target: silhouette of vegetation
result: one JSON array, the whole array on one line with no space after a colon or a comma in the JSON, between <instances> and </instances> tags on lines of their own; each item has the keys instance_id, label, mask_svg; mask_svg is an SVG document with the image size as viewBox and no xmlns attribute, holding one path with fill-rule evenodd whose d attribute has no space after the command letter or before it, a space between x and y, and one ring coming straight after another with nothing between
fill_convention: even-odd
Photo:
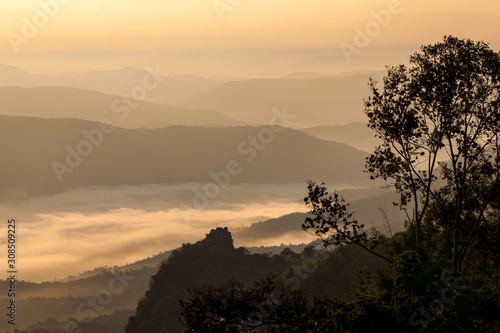
<instances>
[{"instance_id":1,"label":"silhouette of vegetation","mask_svg":"<svg viewBox=\"0 0 500 333\"><path fill-rule=\"evenodd\" d=\"M385 260L390 262L391 260L365 246L369 239L367 233L363 231L364 225L359 223L353 216L352 212L348 211L348 206L343 197L336 193L330 195L323 183L319 185L309 181L308 190L308 196L304 199L306 206L311 207L310 213L313 217L306 217L305 221L301 228L307 231L312 229L315 235L319 237L325 247L349 244L355 244L363 248L369 252Z\"/></svg>"},{"instance_id":2,"label":"silhouette of vegetation","mask_svg":"<svg viewBox=\"0 0 500 333\"><path fill-rule=\"evenodd\" d=\"M124 324L132 311L128 310L121 310L108 315L99 316L89 322L83 321L78 321L73 318L69 318L73 321L78 323L78 327L73 330L73 332L88 333L123 333L124 329ZM51 318L32 326L24 330L14 330L14 333L68 333L66 327L67 321L65 320L59 321L53 318Z\"/></svg>"},{"instance_id":3,"label":"silhouette of vegetation","mask_svg":"<svg viewBox=\"0 0 500 333\"><path fill-rule=\"evenodd\" d=\"M498 152L500 145L500 54L492 50L486 43L460 39L449 36L443 42L422 47L422 51L411 56L409 67L403 65L390 68L384 80L384 87L380 92L374 80L369 83L373 94L367 101L365 111L369 119L369 125L383 142L367 160L367 170L373 178L382 178L394 186L400 194L400 205L404 207L411 201L414 205L409 223L414 224L416 246L419 242L422 222L431 202L447 212L447 218L440 221L442 227L451 232L442 236L453 238L452 271L457 276L476 232L485 221L489 206L500 186L500 160ZM445 182L445 186L438 190L434 185L437 179ZM480 194L477 190L478 184L482 189Z\"/></svg>"},{"instance_id":4,"label":"silhouette of vegetation","mask_svg":"<svg viewBox=\"0 0 500 333\"><path fill-rule=\"evenodd\" d=\"M190 296L186 288L193 288L207 284L212 284L216 287L221 287L229 280L234 279L243 283L251 283L272 273L282 273L287 267L287 263L283 256L270 256L263 254L249 254L245 248L234 248L231 234L227 228L217 228L209 233L205 239L194 244L184 244L181 249L174 251L171 255L160 267L156 275L152 277L149 289L139 303L137 307L136 315L130 318L127 327L126 333L161 331L163 328L173 332L181 331L184 327L178 318L179 310L179 300Z\"/></svg>"},{"instance_id":5,"label":"silhouette of vegetation","mask_svg":"<svg viewBox=\"0 0 500 333\"><path fill-rule=\"evenodd\" d=\"M306 311L306 303L317 297L353 297L352 283L358 279L350 274L361 267L370 266L369 273L373 274L382 267L382 260L351 246L332 251L322 252L312 245L305 248L300 254L286 248L278 255L252 254L242 248L235 249L232 244L232 237L227 228L217 228L209 233L205 239L194 244L186 244L180 249L175 251L162 265L157 274L152 277L149 289L138 305L136 314L128 319L127 332L149 332L154 331L179 332L186 328L190 331L235 331L239 329L249 330L268 325L285 325L291 329L297 325L301 325L301 319L296 315Z\"/></svg>"},{"instance_id":6,"label":"silhouette of vegetation","mask_svg":"<svg viewBox=\"0 0 500 333\"><path fill-rule=\"evenodd\" d=\"M273 324L278 322L281 326L294 327L300 323L300 316L306 309L307 300L302 290L292 290L284 284L277 281L275 276L271 275L256 282L254 287L245 289L242 283L232 280L222 287L216 287L212 285L206 285L190 290L190 302L180 302L182 309L181 315L187 324L187 332L235 332L246 331Z\"/></svg>"},{"instance_id":7,"label":"silhouette of vegetation","mask_svg":"<svg viewBox=\"0 0 500 333\"><path fill-rule=\"evenodd\" d=\"M390 237L375 233L370 237L348 209L348 204L337 194L330 195L324 183L309 183L309 194L304 202L312 209L302 228L313 231L325 246L336 246L334 254L355 246L376 258L385 258L383 265L376 273L355 264L358 279L352 281L355 291L353 298L325 296L310 302L305 308L289 305L287 312L295 320L267 321L261 317L260 325L275 332L500 332L500 255L498 250L500 237L500 158L498 153L500 126L500 54L493 51L484 43L445 37L443 42L424 47L410 59L410 67L400 66L389 68L382 92L372 80L370 84L373 96L366 102L366 112L370 120L369 125L383 142L367 160L367 172L374 178L382 178L400 194L398 205L405 210L412 204L405 230ZM195 322L188 312L183 313L189 332L194 322L203 326L203 318L225 318L231 316L212 307L209 313L199 307ZM210 299L210 304L231 304L242 300L234 297L236 281ZM201 289L187 302L182 302L184 309L193 309L198 298L214 294L206 287ZM226 325L222 319L216 331L223 332L235 330L237 326ZM238 312L239 322L252 322L253 317L244 312ZM373 252L375 245L384 250L382 254ZM242 326L240 332L250 332L252 327ZM329 261L315 262L320 267L326 267ZM282 311L285 304L279 302L274 306ZM293 258L287 250L283 254Z\"/></svg>"}]
</instances>

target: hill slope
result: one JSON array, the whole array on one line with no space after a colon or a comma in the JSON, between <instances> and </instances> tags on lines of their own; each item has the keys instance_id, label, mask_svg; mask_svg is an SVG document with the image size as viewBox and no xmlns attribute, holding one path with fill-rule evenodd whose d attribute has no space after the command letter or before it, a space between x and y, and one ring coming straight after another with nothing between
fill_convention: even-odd
<instances>
[{"instance_id":1,"label":"hill slope","mask_svg":"<svg viewBox=\"0 0 500 333\"><path fill-rule=\"evenodd\" d=\"M75 118L93 121L100 121L105 118L112 120L118 127L133 128L145 127L149 128L162 127L170 125L238 125L239 123L217 112L208 110L188 110L173 106L156 104L128 99L96 92L65 87L50 87L28 88L6 87L0 89L0 99L3 105L0 114L14 116L23 116L49 118Z\"/></svg>"},{"instance_id":2,"label":"hill slope","mask_svg":"<svg viewBox=\"0 0 500 333\"><path fill-rule=\"evenodd\" d=\"M262 278L273 271L279 273L283 272L287 266L284 258L256 254L248 255L243 248L235 249L233 245L233 239L227 228L218 228L208 233L205 239L194 244L186 244L179 250L174 252L165 263L161 265L157 273L151 279L150 288L146 293L144 298L139 302L135 316L130 317L126 332L159 332L168 328L168 332L174 332L182 330L182 326L176 318L167 314L178 309L178 300L186 297L188 293L179 287L197 286L203 283L213 283L220 284L232 278L248 283L258 278Z\"/></svg>"},{"instance_id":3,"label":"hill slope","mask_svg":"<svg viewBox=\"0 0 500 333\"><path fill-rule=\"evenodd\" d=\"M103 185L107 186L180 183L207 183L216 181L210 173L219 174L230 166L234 175L230 180L231 184L246 183L275 184L304 182L311 178L329 182L363 186L369 184L368 177L362 173L366 154L345 144L323 141L296 130L286 129L274 134L272 140L260 141L260 134L269 132L269 128L256 127L204 128L175 126L167 128L129 130L116 127L111 134L103 134L98 123L71 119L46 119L0 116L0 155L9 163L4 163L0 175L0 191L3 197L11 198L62 192L80 187ZM95 144L90 144L89 133L92 133Z\"/></svg>"},{"instance_id":4,"label":"hill slope","mask_svg":"<svg viewBox=\"0 0 500 333\"><path fill-rule=\"evenodd\" d=\"M369 90L367 86L369 74L358 74L342 77L322 77L311 79L260 79L225 83L205 93L177 104L184 107L195 109L202 107L222 112L228 116L241 121L257 123L268 123L272 109L286 107L289 111L297 116L292 125L297 126L311 126L343 124L353 122L365 121L366 117L363 113L363 99L369 95Z\"/></svg>"},{"instance_id":5,"label":"hill slope","mask_svg":"<svg viewBox=\"0 0 500 333\"><path fill-rule=\"evenodd\" d=\"M94 91L114 95L129 94L134 87L142 85L145 77L150 76L148 71L135 68L125 68L120 70L104 71L96 71L85 73L66 73L55 75L45 75L28 73L11 66L0 65L0 87L6 87L13 86L27 88L31 88L45 86L63 86ZM171 76L166 73L158 73L161 80L160 84L148 94L146 100L154 103L171 104L177 101L198 95L218 86L220 83L203 77L184 75Z\"/></svg>"},{"instance_id":6,"label":"hill slope","mask_svg":"<svg viewBox=\"0 0 500 333\"><path fill-rule=\"evenodd\" d=\"M373 152L376 145L380 143L379 139L375 137L375 132L369 128L366 123L358 122L343 125L331 126L319 126L302 129L301 130L320 139L345 143L350 145L358 149L369 153Z\"/></svg>"},{"instance_id":7,"label":"hill slope","mask_svg":"<svg viewBox=\"0 0 500 333\"><path fill-rule=\"evenodd\" d=\"M381 194L365 198L355 199L350 198L348 190L346 196L343 191L338 192L344 196L349 204L349 210L353 212L353 216L368 229L374 227L378 230L386 234L395 233L403 230L406 217L405 213L392 203L398 200L398 195L394 192L381 192ZM233 234L240 244L248 244L261 243L268 239L290 239L295 235L299 235L305 233L302 229L302 225L309 213L292 213L280 217L254 223L247 227L235 228L231 230ZM385 220L385 216L387 217L391 230L389 231Z\"/></svg>"}]
</instances>

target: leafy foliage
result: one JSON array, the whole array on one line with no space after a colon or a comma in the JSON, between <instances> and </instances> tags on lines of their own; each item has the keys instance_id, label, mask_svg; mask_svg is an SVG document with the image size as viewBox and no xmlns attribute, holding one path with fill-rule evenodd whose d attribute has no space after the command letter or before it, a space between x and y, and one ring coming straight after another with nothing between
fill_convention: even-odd
<instances>
[{"instance_id":1,"label":"leafy foliage","mask_svg":"<svg viewBox=\"0 0 500 333\"><path fill-rule=\"evenodd\" d=\"M389 68L381 92L373 80L369 83L373 94L366 103L365 111L369 119L369 125L383 142L367 160L367 170L373 178L382 178L394 186L400 194L400 205L405 206L412 200L415 206L412 213L417 241L421 223L431 198L442 204L433 192L433 183L439 178L446 181L455 207L452 221L456 229L464 220L462 204L469 188L486 175L493 177L491 189L498 188L499 168L500 94L500 55L484 43L458 39L450 36L441 43L422 47L422 51L410 57L410 68L403 65ZM450 162L440 161L444 153Z\"/></svg>"},{"instance_id":2,"label":"leafy foliage","mask_svg":"<svg viewBox=\"0 0 500 333\"><path fill-rule=\"evenodd\" d=\"M348 211L349 204L345 202L344 198L337 193L330 195L324 183L317 184L309 180L308 187L308 196L304 198L305 205L311 208L310 214L313 217L306 217L304 224L302 226L303 230L313 230L315 235L322 241L324 247L335 246L350 244L356 244L375 255L385 260L389 261L391 260L375 252L370 248L364 245L369 241L367 234L363 229L364 225L359 223L353 216L352 212Z\"/></svg>"},{"instance_id":3,"label":"leafy foliage","mask_svg":"<svg viewBox=\"0 0 500 333\"><path fill-rule=\"evenodd\" d=\"M326 247L331 245L336 246L343 244L356 244L368 241L366 233L361 231L364 225L359 224L357 220L353 218L353 213L347 210L348 206L343 197L336 193L330 196L323 182L319 185L309 181L308 188L309 194L304 199L306 206L310 206L313 217L307 217L302 227L305 230L313 229L316 236L320 238Z\"/></svg>"},{"instance_id":4,"label":"leafy foliage","mask_svg":"<svg viewBox=\"0 0 500 333\"><path fill-rule=\"evenodd\" d=\"M295 290L291 289L284 284L276 281L276 276L271 275L256 282L254 287L247 289L242 284L232 280L222 287L216 287L212 285L205 285L191 290L191 299L186 302L181 301L182 315L186 322L187 326L186 332L231 332L250 331L267 325L283 327L288 327L298 324L301 315L306 309L307 300L301 289Z\"/></svg>"}]
</instances>

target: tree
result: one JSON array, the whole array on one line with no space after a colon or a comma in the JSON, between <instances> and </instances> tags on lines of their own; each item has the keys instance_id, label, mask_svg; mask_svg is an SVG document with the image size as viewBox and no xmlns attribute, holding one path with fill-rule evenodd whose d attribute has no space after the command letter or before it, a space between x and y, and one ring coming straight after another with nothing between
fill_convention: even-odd
<instances>
[{"instance_id":1,"label":"tree","mask_svg":"<svg viewBox=\"0 0 500 333\"><path fill-rule=\"evenodd\" d=\"M247 332L266 327L287 327L300 325L300 315L306 311L307 300L302 289L293 290L279 281L276 276L272 274L265 278L257 281L252 288L244 288L243 284L233 280L228 281L223 287L217 287L212 284L207 284L190 289L190 300L180 302L182 310L180 314L183 322L187 328L186 332Z\"/></svg>"},{"instance_id":2,"label":"tree","mask_svg":"<svg viewBox=\"0 0 500 333\"><path fill-rule=\"evenodd\" d=\"M452 240L452 272L456 277L460 271L460 265L479 226L485 222L485 215L500 186L499 134L500 130L500 54L491 50L486 43L460 39L450 36L444 38L443 42L423 47L411 57L409 67L402 65L389 68L380 91L376 81L370 80L372 95L366 102L365 112L369 118L369 126L383 142L367 159L366 168L372 178L382 178L400 194L399 206L405 208L412 202L413 208L409 222L415 226L415 243L418 247L422 222L431 201L451 213L447 221L450 233L445 236ZM471 195L478 183L482 183L484 194L471 204ZM444 185L441 194L437 191L440 187L437 181Z\"/></svg>"},{"instance_id":3,"label":"tree","mask_svg":"<svg viewBox=\"0 0 500 333\"><path fill-rule=\"evenodd\" d=\"M315 235L320 239L325 247L352 244L358 245L373 254L389 262L392 261L382 255L375 252L367 246L369 238L366 232L362 230L365 226L359 223L353 216L352 212L348 211L349 204L345 202L345 199L337 193L333 193L333 197L328 191L324 183L317 184L309 180L308 187L308 196L304 198L305 205L311 208L310 213L313 217L307 217L301 229L308 231L312 230Z\"/></svg>"}]
</instances>

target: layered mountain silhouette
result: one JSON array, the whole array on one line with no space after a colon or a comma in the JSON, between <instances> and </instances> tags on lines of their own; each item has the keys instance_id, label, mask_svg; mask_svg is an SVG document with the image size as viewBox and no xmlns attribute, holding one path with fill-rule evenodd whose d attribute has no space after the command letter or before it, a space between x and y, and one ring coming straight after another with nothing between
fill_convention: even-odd
<instances>
[{"instance_id":1,"label":"layered mountain silhouette","mask_svg":"<svg viewBox=\"0 0 500 333\"><path fill-rule=\"evenodd\" d=\"M62 192L80 187L99 185L108 186L179 183L215 183L219 174L228 168L228 163L239 173L230 178L230 184L249 183L266 184L305 183L312 175L331 184L340 183L362 186L370 184L368 177L363 174L364 161L367 154L344 144L320 140L299 131L282 128L281 132L275 133L271 141L262 142L258 140L261 131L271 131L266 127L246 127L208 128L176 126L158 129L141 129L131 130L119 128L108 134L102 132L99 123L73 119L47 119L0 116L0 153L7 162L3 164L0 179L2 197L13 198Z\"/></svg>"},{"instance_id":2,"label":"layered mountain silhouette","mask_svg":"<svg viewBox=\"0 0 500 333\"><path fill-rule=\"evenodd\" d=\"M2 103L1 115L22 116L49 118L76 118L85 120L98 121L105 119L110 119L118 126L128 128L137 128L142 127L151 128L164 127L170 125L212 125L225 126L242 124L215 111L205 110L188 110L173 106L151 103L120 96L115 96L97 92L66 87L59 87L52 86L48 87L29 88L7 87L0 88L0 99Z\"/></svg>"},{"instance_id":3,"label":"layered mountain silhouette","mask_svg":"<svg viewBox=\"0 0 500 333\"><path fill-rule=\"evenodd\" d=\"M206 108L219 111L230 117L241 121L265 124L269 122L272 109L286 107L298 117L293 122L292 127L307 126L346 124L352 122L366 121L366 117L363 113L363 99L367 97L369 93L367 84L370 74L355 74L342 77L314 77L310 79L261 79L227 82L207 92L179 103L177 105L193 109ZM374 73L375 80L379 77L380 73Z\"/></svg>"},{"instance_id":4,"label":"layered mountain silhouette","mask_svg":"<svg viewBox=\"0 0 500 333\"><path fill-rule=\"evenodd\" d=\"M222 286L229 280L234 279L249 285L271 273L282 274L285 270L302 265L304 261L315 255L313 247L304 245L296 246L303 253L295 253L285 246L256 248L236 248L233 243L233 237L227 228L219 227L210 231L204 239L192 244L185 244L181 247L172 251L166 251L150 258L121 267L102 267L65 280L40 283L18 282L18 288L24 291L18 296L19 306L24 310L20 317L21 321L19 327L21 333L62 333L68 322L75 322L83 333L121 333L128 320L127 332L150 332L164 327L167 332L180 332L184 327L175 315L179 309L179 300L186 300L189 296L188 288L197 287L207 283ZM373 263L373 258L356 250L343 248L342 251L333 252L323 266L320 262L319 269L303 281L302 285L311 297L330 295L344 295L352 289L351 264L353 257L365 264ZM90 300L94 298L114 279L119 276L127 282L123 292L113 295L113 301L100 312L92 314ZM290 219L298 221L303 218L304 214L290 214L279 219L260 222L250 229L262 229L281 224L280 228L287 227ZM8 281L0 281L0 287L8 287ZM7 329L5 323L1 323L0 328ZM234 237L244 236L241 232Z\"/></svg>"},{"instance_id":5,"label":"layered mountain silhouette","mask_svg":"<svg viewBox=\"0 0 500 333\"><path fill-rule=\"evenodd\" d=\"M139 301L135 315L130 317L126 329L126 333L173 332L180 332L184 328L177 316L179 312L179 301L186 301L191 295L187 289L177 288L183 285L193 288L209 284L217 288L224 285L228 281L237 281L247 286L252 285L255 281L269 276L273 272L275 283L285 280L284 272L292 266L296 269L307 260L314 258L317 252L312 246L305 248L300 255L288 249L283 250L279 255L271 256L260 254L250 254L243 248L234 248L232 236L226 227L210 230L205 239L194 244L186 244L172 254L160 267L158 271L151 279L150 286L144 297ZM319 268L304 277L299 287L304 288L310 298L322 295L346 295L351 288L352 278L349 273L351 266L350 261L354 260L366 264L373 259L350 245L341 251L335 251L326 256L323 262L319 260L315 262ZM381 260L373 260L373 267L381 267Z\"/></svg>"},{"instance_id":6,"label":"layered mountain silhouette","mask_svg":"<svg viewBox=\"0 0 500 333\"><path fill-rule=\"evenodd\" d=\"M372 153L377 145L381 143L376 137L374 131L369 128L366 123L360 122L355 122L344 125L328 126L319 126L302 129L303 132L307 133L323 140L328 140L346 143L360 150Z\"/></svg>"},{"instance_id":7,"label":"layered mountain silhouette","mask_svg":"<svg viewBox=\"0 0 500 333\"><path fill-rule=\"evenodd\" d=\"M156 72L159 68L150 68L149 71L136 68L125 68L120 70L100 71L94 71L86 73L66 73L54 75L31 74L11 66L0 65L0 87L14 86L18 87L31 88L45 86L63 86L99 92L114 95L130 94L134 87L143 85L145 77L150 76L149 72ZM146 101L163 104L171 104L180 100L196 96L218 86L221 83L206 78L190 75L172 75L160 71L158 74L161 81L159 85L148 94Z\"/></svg>"},{"instance_id":8,"label":"layered mountain silhouette","mask_svg":"<svg viewBox=\"0 0 500 333\"><path fill-rule=\"evenodd\" d=\"M283 257L269 257L265 255L257 254L249 255L244 248L234 249L232 236L227 228L218 228L212 230L207 234L205 239L194 244L185 244L178 251L174 251L167 261L161 265L157 273L152 277L149 290L139 302L135 316L130 318L125 332L130 333L155 332L153 331L179 332L184 328L175 315L175 311L179 309L179 299L185 298L189 295L186 289L180 289L179 286L198 286L204 283L214 283L220 285L233 278L248 284L255 280L264 277L271 272L282 273L286 268L287 264Z\"/></svg>"},{"instance_id":9,"label":"layered mountain silhouette","mask_svg":"<svg viewBox=\"0 0 500 333\"><path fill-rule=\"evenodd\" d=\"M186 75L171 76L167 73L154 73L162 81L156 88L149 91L135 111L129 118L123 121L122 127L159 127L165 125L194 125L207 124L234 125L237 121L254 124L269 124L273 109L286 107L297 116L291 126L296 127L345 124L353 122L366 121L363 111L363 100L369 93L367 86L369 76L379 79L383 76L381 72L346 73L341 75L329 75L313 72L295 72L281 78L219 82L198 76ZM145 70L133 68L111 71L97 71L85 73L66 73L54 75L31 74L10 66L0 65L0 98L6 98L7 114L12 115L15 107L15 115L51 117L55 114L65 113L68 117L75 113L79 118L90 120L100 120L95 118L89 119L87 114L109 113L111 105L116 97L130 96L134 88L142 86L145 78L150 74ZM114 96L109 101L103 96L90 94L88 90ZM40 88L43 90L14 90L13 87L22 88ZM52 105L41 99L41 95L52 101ZM148 103L164 104L169 106L163 108ZM87 90L87 92L77 92L68 88ZM186 108L196 111L190 113L182 108ZM149 69L154 72L158 69ZM105 105L100 104L105 100Z\"/></svg>"}]
</instances>

